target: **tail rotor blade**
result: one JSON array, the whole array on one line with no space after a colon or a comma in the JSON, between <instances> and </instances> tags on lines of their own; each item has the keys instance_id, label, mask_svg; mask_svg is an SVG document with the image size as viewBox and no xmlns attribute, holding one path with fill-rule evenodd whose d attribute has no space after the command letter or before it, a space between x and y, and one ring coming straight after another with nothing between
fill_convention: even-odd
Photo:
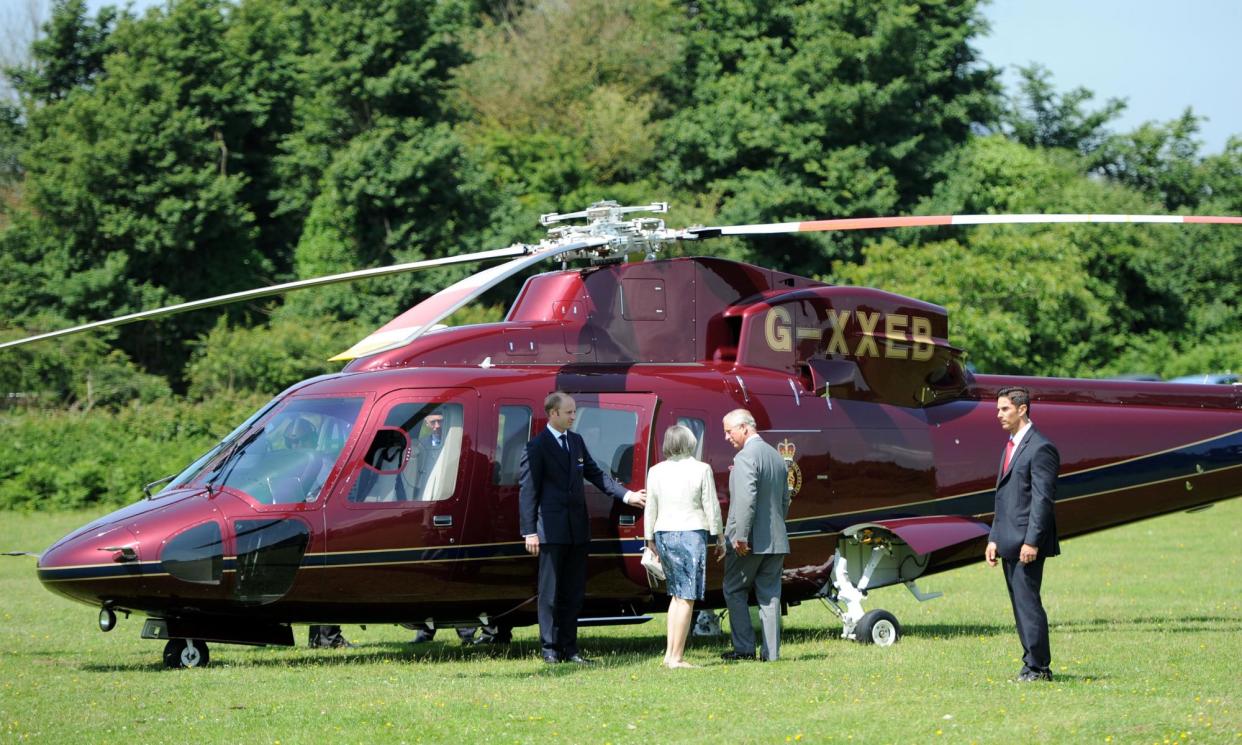
<instances>
[{"instance_id":1,"label":"tail rotor blade","mask_svg":"<svg viewBox=\"0 0 1242 745\"><path fill-rule=\"evenodd\" d=\"M505 248L355 271L296 281L148 310L1 343L0 349L19 346L42 340L65 336L91 330L117 326L210 307L277 295L297 290L362 279L399 274L428 268L524 255L528 251L525 246L516 245Z\"/></svg>"},{"instance_id":2,"label":"tail rotor blade","mask_svg":"<svg viewBox=\"0 0 1242 745\"><path fill-rule=\"evenodd\" d=\"M763 224L692 228L686 231L701 238L732 235L763 235L808 232L844 231L959 225L1010 224L1106 223L1242 224L1242 217L1224 216L1087 214L978 214L974 215L945 215L831 219Z\"/></svg>"}]
</instances>

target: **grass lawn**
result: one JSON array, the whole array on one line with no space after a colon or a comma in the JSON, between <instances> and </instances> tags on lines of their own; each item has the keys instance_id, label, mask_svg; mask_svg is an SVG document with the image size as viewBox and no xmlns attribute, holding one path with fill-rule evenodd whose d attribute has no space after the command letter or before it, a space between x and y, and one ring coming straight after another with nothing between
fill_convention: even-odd
<instances>
[{"instance_id":1,"label":"grass lawn","mask_svg":"<svg viewBox=\"0 0 1242 745\"><path fill-rule=\"evenodd\" d=\"M944 591L946 597L919 605L902 587L874 591L867 608L887 607L905 624L905 638L887 650L839 640L839 625L823 606L808 603L790 610L780 663L719 663L726 641L694 639L688 656L701 670L662 670L664 616L640 626L583 629L583 646L598 667L546 666L536 658L535 629L519 629L510 649L462 648L447 629L429 645L407 645L413 633L394 626L345 627L354 650L255 649L213 644L211 667L193 670L164 670L159 642L140 640L141 619L123 619L111 634L98 632L95 610L53 596L38 584L30 557L0 557L0 741L133 743L504 742L654 743L668 741L713 742L1242 743L1242 499L1196 514L1178 514L1062 543L1064 555L1048 563L1044 587L1057 680L1051 684L1014 684L1021 654L1000 572L979 564L923 580L921 589ZM0 550L41 550L92 514L0 515Z\"/></svg>"}]
</instances>

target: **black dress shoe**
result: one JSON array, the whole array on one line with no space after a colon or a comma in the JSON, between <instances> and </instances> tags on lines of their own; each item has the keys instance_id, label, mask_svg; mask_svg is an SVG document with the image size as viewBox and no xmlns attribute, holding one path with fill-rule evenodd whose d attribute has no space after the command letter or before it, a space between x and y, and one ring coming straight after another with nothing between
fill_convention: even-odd
<instances>
[{"instance_id":1,"label":"black dress shoe","mask_svg":"<svg viewBox=\"0 0 1242 745\"><path fill-rule=\"evenodd\" d=\"M754 653L746 654L731 650L720 655L722 660L731 661L753 661L755 658Z\"/></svg>"},{"instance_id":2,"label":"black dress shoe","mask_svg":"<svg viewBox=\"0 0 1242 745\"><path fill-rule=\"evenodd\" d=\"M542 662L549 664L559 664L562 660L558 655L550 653L542 653Z\"/></svg>"},{"instance_id":3,"label":"black dress shoe","mask_svg":"<svg viewBox=\"0 0 1242 745\"><path fill-rule=\"evenodd\" d=\"M1019 674L1015 681L1020 682L1052 681L1052 675L1050 670L1040 670L1028 669Z\"/></svg>"},{"instance_id":4,"label":"black dress shoe","mask_svg":"<svg viewBox=\"0 0 1242 745\"><path fill-rule=\"evenodd\" d=\"M581 665L592 665L596 664L595 661L584 657L579 654L575 654L565 659L566 662Z\"/></svg>"}]
</instances>

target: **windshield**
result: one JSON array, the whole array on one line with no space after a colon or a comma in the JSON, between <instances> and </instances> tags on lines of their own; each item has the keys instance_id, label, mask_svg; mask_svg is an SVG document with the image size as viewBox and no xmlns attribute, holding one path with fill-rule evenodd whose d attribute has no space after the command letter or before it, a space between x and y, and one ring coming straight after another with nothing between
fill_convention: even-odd
<instances>
[{"instance_id":1,"label":"windshield","mask_svg":"<svg viewBox=\"0 0 1242 745\"><path fill-rule=\"evenodd\" d=\"M267 413L282 399L278 396L267 403L244 421L217 444L178 474L155 496L157 497L167 492L178 488L196 479L213 459L226 448L230 447L239 436L250 428L252 424Z\"/></svg>"},{"instance_id":2,"label":"windshield","mask_svg":"<svg viewBox=\"0 0 1242 745\"><path fill-rule=\"evenodd\" d=\"M261 503L270 504L316 501L354 426L363 402L361 397L343 398L294 398L238 443L237 448L213 468L212 483L244 492Z\"/></svg>"}]
</instances>

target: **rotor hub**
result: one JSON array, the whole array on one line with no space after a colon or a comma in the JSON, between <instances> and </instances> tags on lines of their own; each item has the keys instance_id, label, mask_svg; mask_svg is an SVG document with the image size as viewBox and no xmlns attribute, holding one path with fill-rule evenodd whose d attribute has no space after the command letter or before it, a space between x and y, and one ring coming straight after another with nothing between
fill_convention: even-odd
<instances>
[{"instance_id":1,"label":"rotor hub","mask_svg":"<svg viewBox=\"0 0 1242 745\"><path fill-rule=\"evenodd\" d=\"M654 260L661 249L668 244L697 237L682 229L667 229L663 219L651 217L624 218L627 214L641 212L668 213L668 202L658 202L645 205L623 206L613 200L596 202L584 210L571 213L550 213L541 215L540 222L545 227L550 226L547 239L540 243L540 248L549 248L590 239L608 241L602 245L564 254L563 259L587 258L596 263L622 260L631 253L643 251L647 260ZM586 224L556 225L565 221L586 219Z\"/></svg>"}]
</instances>

